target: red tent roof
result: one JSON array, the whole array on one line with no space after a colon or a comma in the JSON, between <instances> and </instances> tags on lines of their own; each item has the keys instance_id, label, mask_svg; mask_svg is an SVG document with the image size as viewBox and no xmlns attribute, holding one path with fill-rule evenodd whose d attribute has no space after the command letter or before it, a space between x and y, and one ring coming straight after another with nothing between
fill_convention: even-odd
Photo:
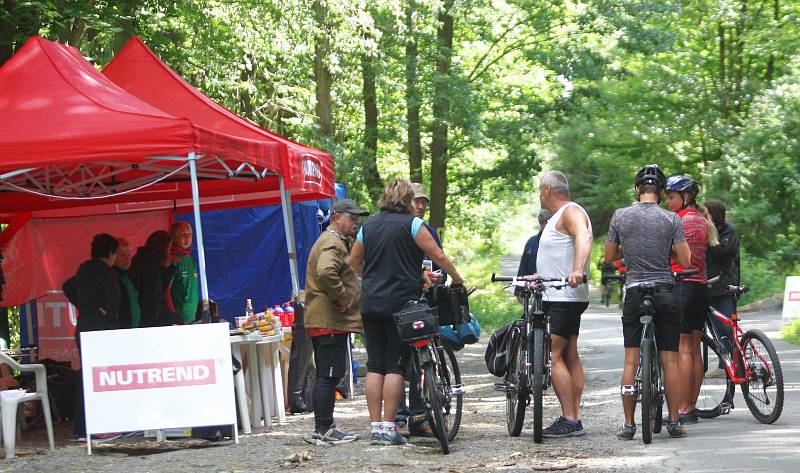
<instances>
[{"instance_id":1,"label":"red tent roof","mask_svg":"<svg viewBox=\"0 0 800 473\"><path fill-rule=\"evenodd\" d=\"M281 154L285 154L282 143L209 129L186 118L177 118L129 94L96 70L75 49L34 36L0 69L0 191L0 214L11 214L22 211L54 209L96 205L183 199L192 198L186 163L172 158L194 152L199 154L200 195L207 198L232 194L270 191L272 202L278 202L276 174L282 170ZM240 181L232 187L230 180Z\"/></svg>"},{"instance_id":2,"label":"red tent roof","mask_svg":"<svg viewBox=\"0 0 800 473\"><path fill-rule=\"evenodd\" d=\"M103 74L120 87L159 109L179 117L186 117L201 126L232 135L279 144L282 152L280 168L283 176L290 176L286 183L292 194L293 200L307 200L334 196L334 166L332 156L322 151L300 144L262 128L230 111L197 90L174 71L152 52L139 37L132 37L103 70Z\"/></svg>"}]
</instances>

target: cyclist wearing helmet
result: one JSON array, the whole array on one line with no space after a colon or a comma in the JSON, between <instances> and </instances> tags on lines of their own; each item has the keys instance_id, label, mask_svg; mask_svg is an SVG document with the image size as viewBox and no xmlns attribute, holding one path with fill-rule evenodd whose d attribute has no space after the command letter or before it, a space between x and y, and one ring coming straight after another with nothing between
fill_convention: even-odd
<instances>
[{"instance_id":1,"label":"cyclist wearing helmet","mask_svg":"<svg viewBox=\"0 0 800 473\"><path fill-rule=\"evenodd\" d=\"M644 166L637 174L634 187L640 202L628 207L617 209L611 219L603 259L609 263L621 257L620 246L624 247L627 266L626 293L622 318L625 352L624 369L620 386L626 423L617 431L617 437L628 440L632 439L636 430L634 415L636 402L635 374L638 366L642 327L639 319L642 293L639 287L644 283L655 283L659 286L656 292L654 323L656 328L656 342L664 374L664 382L669 411L667 429L671 437L684 437L687 430L678 422L678 402L682 386L678 372L678 351L681 328L680 309L677 302L670 265L670 251L674 253L678 262L688 265L690 260L689 247L685 240L681 219L675 214L660 207L659 202L666 185L666 177L656 164Z\"/></svg>"},{"instance_id":2,"label":"cyclist wearing helmet","mask_svg":"<svg viewBox=\"0 0 800 473\"><path fill-rule=\"evenodd\" d=\"M697 269L699 273L688 276L677 284L677 297L683 316L683 324L679 352L679 368L682 379L687 380L679 405L680 423L696 423L698 418L694 410L704 374L700 354L700 346L709 300L706 271L706 254L709 244L715 246L718 242L716 230L706 210L695 201L700 190L697 182L689 176L676 175L668 178L666 185L666 203L671 210L681 217L685 236L691 252L691 263L687 266L673 262L672 271L681 271L689 269Z\"/></svg>"}]
</instances>

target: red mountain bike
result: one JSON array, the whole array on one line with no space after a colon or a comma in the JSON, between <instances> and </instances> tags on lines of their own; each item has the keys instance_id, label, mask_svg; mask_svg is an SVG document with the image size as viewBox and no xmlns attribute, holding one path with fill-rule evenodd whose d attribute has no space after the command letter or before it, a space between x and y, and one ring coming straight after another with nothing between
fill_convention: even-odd
<instances>
[{"instance_id":1,"label":"red mountain bike","mask_svg":"<svg viewBox=\"0 0 800 473\"><path fill-rule=\"evenodd\" d=\"M705 374L698 399L696 412L699 417L712 418L729 413L733 406L734 385L739 385L748 407L754 417L761 423L770 424L776 421L781 415L784 399L784 385L782 371L777 353L771 340L761 331L753 329L744 332L738 323L740 319L735 309L730 319L713 307L709 307L706 323L706 332L702 338L702 361ZM732 329L733 336L731 342L733 349L731 354L722 339L721 335L712 322L712 317ZM746 286L731 286L725 289L736 301L750 289ZM719 276L709 281L709 286L719 282ZM721 363L724 367L724 373L717 370Z\"/></svg>"}]
</instances>

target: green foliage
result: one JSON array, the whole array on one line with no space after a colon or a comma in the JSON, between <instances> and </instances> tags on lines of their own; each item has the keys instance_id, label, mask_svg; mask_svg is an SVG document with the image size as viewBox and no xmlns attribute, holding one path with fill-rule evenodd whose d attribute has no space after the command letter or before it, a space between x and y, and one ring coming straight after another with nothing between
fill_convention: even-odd
<instances>
[{"instance_id":1,"label":"green foliage","mask_svg":"<svg viewBox=\"0 0 800 473\"><path fill-rule=\"evenodd\" d=\"M782 329L782 335L783 339L787 341L796 345L800 345L800 318L797 318L787 325Z\"/></svg>"}]
</instances>

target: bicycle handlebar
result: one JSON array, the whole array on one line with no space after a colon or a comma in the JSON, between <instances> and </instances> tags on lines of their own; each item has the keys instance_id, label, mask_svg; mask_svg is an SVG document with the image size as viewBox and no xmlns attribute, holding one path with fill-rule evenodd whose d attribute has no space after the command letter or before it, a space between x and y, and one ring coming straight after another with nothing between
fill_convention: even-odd
<instances>
[{"instance_id":1,"label":"bicycle handlebar","mask_svg":"<svg viewBox=\"0 0 800 473\"><path fill-rule=\"evenodd\" d=\"M698 269L689 269L682 271L678 272L674 272L672 273L675 278L679 280L684 278L686 276L697 274L701 271Z\"/></svg>"},{"instance_id":2,"label":"bicycle handlebar","mask_svg":"<svg viewBox=\"0 0 800 473\"><path fill-rule=\"evenodd\" d=\"M522 282L527 285L531 283L558 282L558 283L567 284L567 278L554 278L541 276L537 275L529 279L525 279L529 276L497 276L493 271L491 278L491 282L510 282L514 284ZM584 272L583 277L583 283L587 283L587 276Z\"/></svg>"}]
</instances>

